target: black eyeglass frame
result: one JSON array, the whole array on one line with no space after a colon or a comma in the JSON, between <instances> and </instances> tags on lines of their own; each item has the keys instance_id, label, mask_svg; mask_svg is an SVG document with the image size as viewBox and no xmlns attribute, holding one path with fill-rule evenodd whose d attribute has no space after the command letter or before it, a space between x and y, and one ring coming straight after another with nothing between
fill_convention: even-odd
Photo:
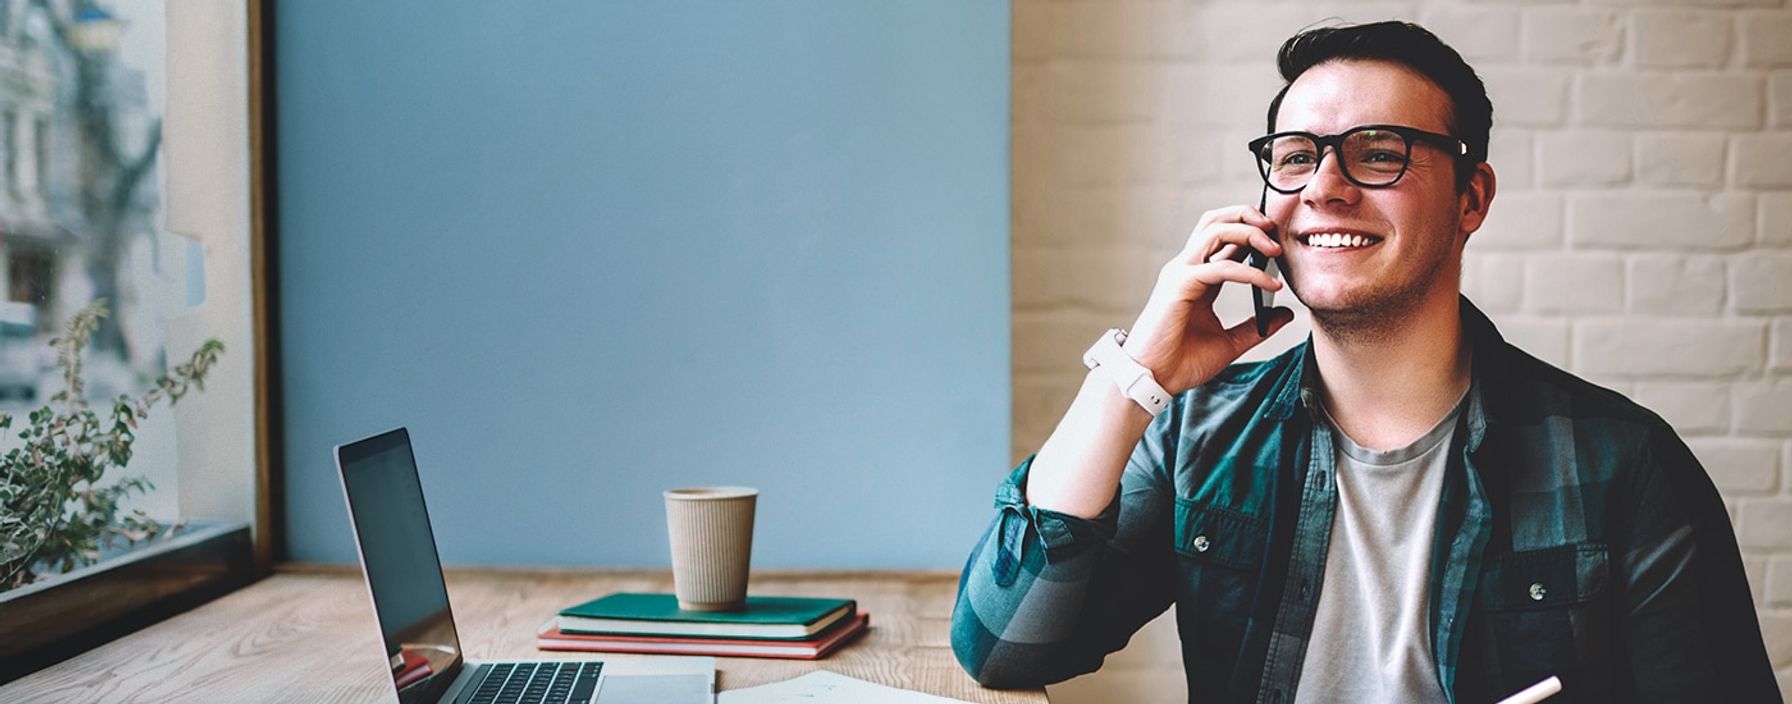
<instances>
[{"instance_id":1,"label":"black eyeglass frame","mask_svg":"<svg viewBox=\"0 0 1792 704\"><path fill-rule=\"evenodd\" d=\"M1311 176L1299 187L1285 190L1271 183L1268 161L1262 157L1262 149L1275 139L1294 136L1305 137L1317 146L1317 160L1322 161L1327 147L1341 159L1341 147L1345 139L1354 134L1365 131L1386 131L1402 137L1405 149L1400 171L1392 180L1381 184L1365 183L1352 174L1348 167L1340 164L1340 171L1348 181L1362 188L1386 188L1397 184L1403 177L1410 165L1413 142L1428 142L1453 152L1452 157L1458 161L1466 160L1469 152L1467 143L1456 137L1399 125L1383 124L1372 124L1354 127L1336 135L1323 136L1303 131L1285 131L1268 134L1252 140L1247 144L1266 187L1282 194L1300 193L1311 181ZM1315 174L1319 167L1317 161L1314 166Z\"/></svg>"}]
</instances>

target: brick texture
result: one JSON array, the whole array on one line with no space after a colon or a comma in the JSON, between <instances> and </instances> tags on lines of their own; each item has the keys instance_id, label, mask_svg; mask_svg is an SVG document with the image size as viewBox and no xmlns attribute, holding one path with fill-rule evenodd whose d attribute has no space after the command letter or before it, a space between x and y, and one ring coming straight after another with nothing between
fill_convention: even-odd
<instances>
[{"instance_id":1,"label":"brick texture","mask_svg":"<svg viewBox=\"0 0 1792 704\"><path fill-rule=\"evenodd\" d=\"M1756 253L1736 257L1730 267L1731 278L1732 308L1739 311L1761 313L1792 312L1792 253L1776 253Z\"/></svg>"},{"instance_id":2,"label":"brick texture","mask_svg":"<svg viewBox=\"0 0 1792 704\"><path fill-rule=\"evenodd\" d=\"M1557 314L1566 313L1608 313L1620 311L1624 305L1623 260L1616 256L1573 253L1559 253L1548 257L1529 257L1525 269L1525 307L1534 312Z\"/></svg>"},{"instance_id":3,"label":"brick texture","mask_svg":"<svg viewBox=\"0 0 1792 704\"><path fill-rule=\"evenodd\" d=\"M1742 186L1777 187L1792 186L1792 131L1763 134L1744 134L1733 138L1730 158L1733 166L1733 178L1735 183Z\"/></svg>"},{"instance_id":4,"label":"brick texture","mask_svg":"<svg viewBox=\"0 0 1792 704\"><path fill-rule=\"evenodd\" d=\"M1792 127L1792 71L1778 71L1770 76L1770 126L1782 128Z\"/></svg>"},{"instance_id":5,"label":"brick texture","mask_svg":"<svg viewBox=\"0 0 1792 704\"><path fill-rule=\"evenodd\" d=\"M1614 62L1623 48L1623 32L1622 17L1617 11L1606 9L1587 10L1578 8L1544 7L1523 10L1523 34L1524 58L1539 63L1597 64Z\"/></svg>"},{"instance_id":6,"label":"brick texture","mask_svg":"<svg viewBox=\"0 0 1792 704\"><path fill-rule=\"evenodd\" d=\"M1570 77L1565 71L1536 68L1489 68L1479 71L1488 90L1489 96L1496 108L1496 120L1502 124L1530 126L1558 126L1566 120Z\"/></svg>"},{"instance_id":7,"label":"brick texture","mask_svg":"<svg viewBox=\"0 0 1792 704\"><path fill-rule=\"evenodd\" d=\"M1595 4L1630 6L1677 6L1725 8L1776 6L1780 5L1780 0L1594 0Z\"/></svg>"},{"instance_id":8,"label":"brick texture","mask_svg":"<svg viewBox=\"0 0 1792 704\"><path fill-rule=\"evenodd\" d=\"M1476 253L1465 253L1463 293L1489 314L1513 312L1523 305L1526 279L1525 268L1525 257L1516 254L1502 253Z\"/></svg>"},{"instance_id":9,"label":"brick texture","mask_svg":"<svg viewBox=\"0 0 1792 704\"><path fill-rule=\"evenodd\" d=\"M1615 190L1575 195L1569 200L1568 217L1569 242L1578 247L1642 250L1684 249L1694 251L1718 249L1737 250L1748 246L1753 242L1756 216L1752 196L1736 194L1707 195L1691 193Z\"/></svg>"},{"instance_id":10,"label":"brick texture","mask_svg":"<svg viewBox=\"0 0 1792 704\"><path fill-rule=\"evenodd\" d=\"M1534 140L1528 131L1516 128L1496 131L1490 136L1489 153L1489 163L1494 164L1498 186L1502 189L1522 189L1530 187L1534 182Z\"/></svg>"},{"instance_id":11,"label":"brick texture","mask_svg":"<svg viewBox=\"0 0 1792 704\"><path fill-rule=\"evenodd\" d=\"M1657 412L1680 433L1701 435L1726 432L1730 428L1731 400L1728 385L1722 382L1693 382L1648 381L1635 384L1633 397L1637 402Z\"/></svg>"},{"instance_id":12,"label":"brick texture","mask_svg":"<svg viewBox=\"0 0 1792 704\"><path fill-rule=\"evenodd\" d=\"M1588 319L1575 324L1574 357L1579 363L1579 372L1637 377L1730 377L1758 372L1762 367L1765 348L1765 329L1760 323L1694 319Z\"/></svg>"},{"instance_id":13,"label":"brick texture","mask_svg":"<svg viewBox=\"0 0 1792 704\"><path fill-rule=\"evenodd\" d=\"M1764 596L1765 603L1774 607L1792 607L1792 555L1769 558L1766 592Z\"/></svg>"},{"instance_id":14,"label":"brick texture","mask_svg":"<svg viewBox=\"0 0 1792 704\"><path fill-rule=\"evenodd\" d=\"M1782 11L1744 13L1740 20L1741 28L1741 51L1743 63L1748 66L1781 67L1792 66L1792 12Z\"/></svg>"},{"instance_id":15,"label":"brick texture","mask_svg":"<svg viewBox=\"0 0 1792 704\"><path fill-rule=\"evenodd\" d=\"M1783 0L1418 0L1388 3L1260 3L1239 0L1014 0L1013 10L1012 150L1014 458L1034 452L1056 424L1084 376L1079 354L1101 329L1132 323L1164 259L1180 247L1203 210L1254 200L1260 184L1241 144L1263 132L1263 109L1280 85L1272 57L1281 40L1303 27L1331 20L1417 19L1460 50L1485 80L1496 111L1489 156L1500 186L1490 214L1464 255L1463 292L1491 315L1509 341L1553 364L1635 398L1673 424L1708 469L1732 513L1783 690L1792 696L1792 8ZM1052 691L1067 702L1100 701L1114 678L1165 683L1126 690L1142 703L1186 700L1172 634L1134 641L1151 656L1115 656L1116 668ZM1258 360L1296 343L1307 330L1304 309L1296 325L1246 356ZM1228 322L1249 315L1248 297L1226 291L1217 307Z\"/></svg>"},{"instance_id":16,"label":"brick texture","mask_svg":"<svg viewBox=\"0 0 1792 704\"><path fill-rule=\"evenodd\" d=\"M1761 76L1723 72L1668 73L1660 72L1612 71L1582 74L1576 83L1575 101L1581 110L1580 119L1588 124L1623 127L1751 128L1760 126L1764 96Z\"/></svg>"},{"instance_id":17,"label":"brick texture","mask_svg":"<svg viewBox=\"0 0 1792 704\"><path fill-rule=\"evenodd\" d=\"M1639 183L1651 186L1713 188L1721 185L1725 172L1725 140L1722 134L1684 133L1675 132L1638 134L1635 141L1635 177Z\"/></svg>"},{"instance_id":18,"label":"brick texture","mask_svg":"<svg viewBox=\"0 0 1792 704\"><path fill-rule=\"evenodd\" d=\"M1769 247L1792 247L1792 193L1765 193L1758 196L1759 212L1758 242Z\"/></svg>"},{"instance_id":19,"label":"brick texture","mask_svg":"<svg viewBox=\"0 0 1792 704\"><path fill-rule=\"evenodd\" d=\"M1469 247L1477 251L1489 249L1535 251L1559 248L1564 238L1563 223L1564 200L1561 195L1551 193L1518 191L1496 194L1493 206L1479 231L1472 235Z\"/></svg>"},{"instance_id":20,"label":"brick texture","mask_svg":"<svg viewBox=\"0 0 1792 704\"><path fill-rule=\"evenodd\" d=\"M1629 262L1627 281L1628 310L1643 315L1679 314L1684 315L1717 314L1722 310L1726 286L1723 258L1710 256L1647 253L1633 256Z\"/></svg>"},{"instance_id":21,"label":"brick texture","mask_svg":"<svg viewBox=\"0 0 1792 704\"><path fill-rule=\"evenodd\" d=\"M1745 547L1762 548L1792 548L1792 500L1778 498L1745 501L1740 504L1740 523L1738 533L1739 542Z\"/></svg>"},{"instance_id":22,"label":"brick texture","mask_svg":"<svg viewBox=\"0 0 1792 704\"><path fill-rule=\"evenodd\" d=\"M1724 66L1731 53L1733 17L1726 12L1671 9L1643 9L1633 13L1631 43L1635 65L1645 68L1699 68Z\"/></svg>"},{"instance_id":23,"label":"brick texture","mask_svg":"<svg viewBox=\"0 0 1792 704\"><path fill-rule=\"evenodd\" d=\"M1626 183L1631 177L1631 136L1626 132L1607 130L1569 130L1547 133L1538 137L1539 180L1544 187L1578 186L1606 186Z\"/></svg>"},{"instance_id":24,"label":"brick texture","mask_svg":"<svg viewBox=\"0 0 1792 704\"><path fill-rule=\"evenodd\" d=\"M1792 372L1792 319L1776 319L1772 324L1771 334L1772 338L1769 365L1769 370L1777 373Z\"/></svg>"},{"instance_id":25,"label":"brick texture","mask_svg":"<svg viewBox=\"0 0 1792 704\"><path fill-rule=\"evenodd\" d=\"M1792 382L1765 381L1737 384L1734 390L1736 429L1739 433L1764 437L1778 438L1792 435Z\"/></svg>"},{"instance_id":26,"label":"brick texture","mask_svg":"<svg viewBox=\"0 0 1792 704\"><path fill-rule=\"evenodd\" d=\"M1780 448L1778 441L1772 441L1726 438L1694 438L1687 441L1689 446L1721 491L1730 496L1771 494L1777 487L1779 476L1778 464Z\"/></svg>"},{"instance_id":27,"label":"brick texture","mask_svg":"<svg viewBox=\"0 0 1792 704\"><path fill-rule=\"evenodd\" d=\"M1455 48L1472 64L1483 60L1506 61L1516 58L1519 48L1519 14L1508 9L1433 3L1422 9L1421 23ZM1252 55L1249 60L1261 60L1261 55Z\"/></svg>"}]
</instances>

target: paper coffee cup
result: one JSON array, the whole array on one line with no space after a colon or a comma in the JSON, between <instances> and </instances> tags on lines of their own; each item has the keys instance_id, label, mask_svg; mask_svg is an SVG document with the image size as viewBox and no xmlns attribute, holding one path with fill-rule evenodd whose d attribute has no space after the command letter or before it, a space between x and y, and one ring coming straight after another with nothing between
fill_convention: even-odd
<instances>
[{"instance_id":1,"label":"paper coffee cup","mask_svg":"<svg viewBox=\"0 0 1792 704\"><path fill-rule=\"evenodd\" d=\"M674 590L681 609L711 611L736 610L745 607L757 489L743 487L699 487L664 491L673 570Z\"/></svg>"}]
</instances>

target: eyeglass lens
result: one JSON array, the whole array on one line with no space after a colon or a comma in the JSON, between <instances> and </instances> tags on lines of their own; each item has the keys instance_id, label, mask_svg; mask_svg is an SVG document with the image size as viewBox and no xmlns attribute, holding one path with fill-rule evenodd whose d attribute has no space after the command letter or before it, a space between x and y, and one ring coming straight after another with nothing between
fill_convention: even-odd
<instances>
[{"instance_id":1,"label":"eyeglass lens","mask_svg":"<svg viewBox=\"0 0 1792 704\"><path fill-rule=\"evenodd\" d=\"M1365 186L1390 186L1404 174L1410 157L1411 143L1401 134L1384 130L1358 130L1344 134L1335 153L1349 179ZM1311 138L1301 135L1285 135L1274 139L1263 145L1259 153L1259 165L1268 184L1281 191L1297 190L1305 186L1317 169L1322 157L1319 145Z\"/></svg>"}]
</instances>

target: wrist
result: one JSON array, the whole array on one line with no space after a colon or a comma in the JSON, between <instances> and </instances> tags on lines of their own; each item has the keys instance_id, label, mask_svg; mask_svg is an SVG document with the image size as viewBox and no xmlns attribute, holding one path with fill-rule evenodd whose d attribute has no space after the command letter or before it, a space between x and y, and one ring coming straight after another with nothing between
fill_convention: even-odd
<instances>
[{"instance_id":1,"label":"wrist","mask_svg":"<svg viewBox=\"0 0 1792 704\"><path fill-rule=\"evenodd\" d=\"M1100 416L1123 421L1128 427L1136 422L1142 426L1148 423L1154 416L1150 411L1124 394L1117 384L1107 375L1098 370L1089 370L1079 391L1079 397L1089 399L1089 409Z\"/></svg>"},{"instance_id":2,"label":"wrist","mask_svg":"<svg viewBox=\"0 0 1792 704\"><path fill-rule=\"evenodd\" d=\"M1120 395L1133 401L1149 416L1155 416L1166 408L1170 400L1170 395L1156 380L1151 371L1129 356L1122 346L1126 340L1126 332L1115 327L1103 333L1084 355L1084 362L1093 375L1103 377L1113 384Z\"/></svg>"}]
</instances>

